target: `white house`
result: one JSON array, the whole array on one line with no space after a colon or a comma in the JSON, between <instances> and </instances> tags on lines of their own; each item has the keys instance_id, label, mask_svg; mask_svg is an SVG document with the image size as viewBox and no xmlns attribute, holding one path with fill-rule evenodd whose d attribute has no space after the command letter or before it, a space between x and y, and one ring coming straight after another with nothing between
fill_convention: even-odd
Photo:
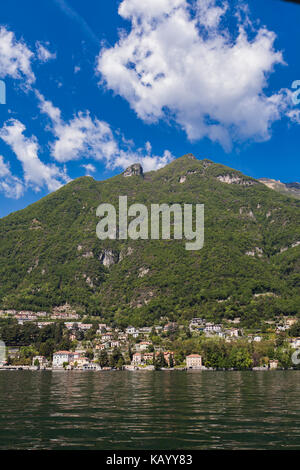
<instances>
[{"instance_id":1,"label":"white house","mask_svg":"<svg viewBox=\"0 0 300 470\"><path fill-rule=\"evenodd\" d=\"M126 333L130 335L136 335L134 334L139 333L135 327L130 326L126 328Z\"/></svg>"},{"instance_id":2,"label":"white house","mask_svg":"<svg viewBox=\"0 0 300 470\"><path fill-rule=\"evenodd\" d=\"M71 362L73 359L74 354L68 351L58 351L53 353L53 359L52 364L53 362L53 367L63 367L63 364Z\"/></svg>"},{"instance_id":3,"label":"white house","mask_svg":"<svg viewBox=\"0 0 300 470\"><path fill-rule=\"evenodd\" d=\"M86 331L92 328L94 326L91 324L87 324L79 322L80 323L77 323L79 329L83 331Z\"/></svg>"},{"instance_id":4,"label":"white house","mask_svg":"<svg viewBox=\"0 0 300 470\"><path fill-rule=\"evenodd\" d=\"M207 323L203 331L204 331L205 335L209 336L209 335L213 334L217 334L221 333L222 329L221 325L216 325L212 323Z\"/></svg>"},{"instance_id":5,"label":"white house","mask_svg":"<svg viewBox=\"0 0 300 470\"><path fill-rule=\"evenodd\" d=\"M111 333L106 333L102 335L101 338L101 342L104 342L113 340L113 334Z\"/></svg>"}]
</instances>

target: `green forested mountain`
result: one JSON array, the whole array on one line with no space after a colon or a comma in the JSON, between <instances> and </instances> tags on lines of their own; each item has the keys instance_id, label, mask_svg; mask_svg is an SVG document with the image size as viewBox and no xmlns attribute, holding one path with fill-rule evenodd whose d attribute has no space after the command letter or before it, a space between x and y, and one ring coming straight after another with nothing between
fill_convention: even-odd
<instances>
[{"instance_id":1,"label":"green forested mountain","mask_svg":"<svg viewBox=\"0 0 300 470\"><path fill-rule=\"evenodd\" d=\"M186 319L196 316L219 319L239 316L253 322L260 318L268 318L278 314L300 314L300 201L277 193L263 184L232 169L206 160L198 160L187 154L160 170L143 174L136 165L133 170L99 183L89 176L77 179L25 209L12 214L0 220L0 308L48 310L68 302L80 312L100 316L121 325L146 325L165 314L172 319ZM100 240L96 237L96 208L101 203L118 204L118 196L128 196L128 204L139 202L148 205L152 203L205 203L205 245L201 251L185 251L185 240L134 241Z\"/></svg>"}]
</instances>

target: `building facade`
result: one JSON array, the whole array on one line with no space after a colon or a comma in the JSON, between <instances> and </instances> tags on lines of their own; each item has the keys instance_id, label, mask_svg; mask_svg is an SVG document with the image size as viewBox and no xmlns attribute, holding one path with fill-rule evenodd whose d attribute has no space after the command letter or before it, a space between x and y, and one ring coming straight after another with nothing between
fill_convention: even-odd
<instances>
[{"instance_id":1,"label":"building facade","mask_svg":"<svg viewBox=\"0 0 300 470\"><path fill-rule=\"evenodd\" d=\"M186 357L186 362L187 368L197 369L198 368L202 368L202 356L201 356L197 354L192 354Z\"/></svg>"}]
</instances>

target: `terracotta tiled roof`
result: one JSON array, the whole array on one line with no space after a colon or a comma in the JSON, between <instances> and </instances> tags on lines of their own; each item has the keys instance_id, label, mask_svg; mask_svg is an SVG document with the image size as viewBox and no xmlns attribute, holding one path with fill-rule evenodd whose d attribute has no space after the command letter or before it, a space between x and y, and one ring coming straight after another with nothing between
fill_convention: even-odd
<instances>
[{"instance_id":1,"label":"terracotta tiled roof","mask_svg":"<svg viewBox=\"0 0 300 470\"><path fill-rule=\"evenodd\" d=\"M74 354L69 351L58 351L53 353L54 355L63 354L63 355L70 354Z\"/></svg>"}]
</instances>

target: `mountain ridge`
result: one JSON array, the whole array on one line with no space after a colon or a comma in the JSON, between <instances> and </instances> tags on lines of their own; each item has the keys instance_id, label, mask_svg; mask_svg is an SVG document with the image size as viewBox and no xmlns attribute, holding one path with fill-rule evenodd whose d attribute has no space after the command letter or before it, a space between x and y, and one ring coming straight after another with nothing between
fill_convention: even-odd
<instances>
[{"instance_id":1,"label":"mountain ridge","mask_svg":"<svg viewBox=\"0 0 300 470\"><path fill-rule=\"evenodd\" d=\"M164 314L173 319L204 315L216 318L241 316L253 321L279 313L296 315L299 311L299 216L300 204L297 200L273 191L257 180L238 171L207 159L199 160L188 154L155 171L124 177L124 173L100 182L90 177L80 177L24 209L0 219L0 308L48 310L68 302L80 313L96 315L119 324L149 324ZM113 240L99 241L96 236L96 208L103 202L118 205L118 195L128 195L128 205L137 202L149 205L153 203L205 203L205 244L203 250L188 253L184 248L184 241L176 240ZM253 296L271 291L274 295L267 298Z\"/></svg>"},{"instance_id":2,"label":"mountain ridge","mask_svg":"<svg viewBox=\"0 0 300 470\"><path fill-rule=\"evenodd\" d=\"M300 183L296 182L286 183L281 182L280 180L276 180L268 178L260 178L257 180L264 184L269 188L282 194L286 195L300 199Z\"/></svg>"}]
</instances>

